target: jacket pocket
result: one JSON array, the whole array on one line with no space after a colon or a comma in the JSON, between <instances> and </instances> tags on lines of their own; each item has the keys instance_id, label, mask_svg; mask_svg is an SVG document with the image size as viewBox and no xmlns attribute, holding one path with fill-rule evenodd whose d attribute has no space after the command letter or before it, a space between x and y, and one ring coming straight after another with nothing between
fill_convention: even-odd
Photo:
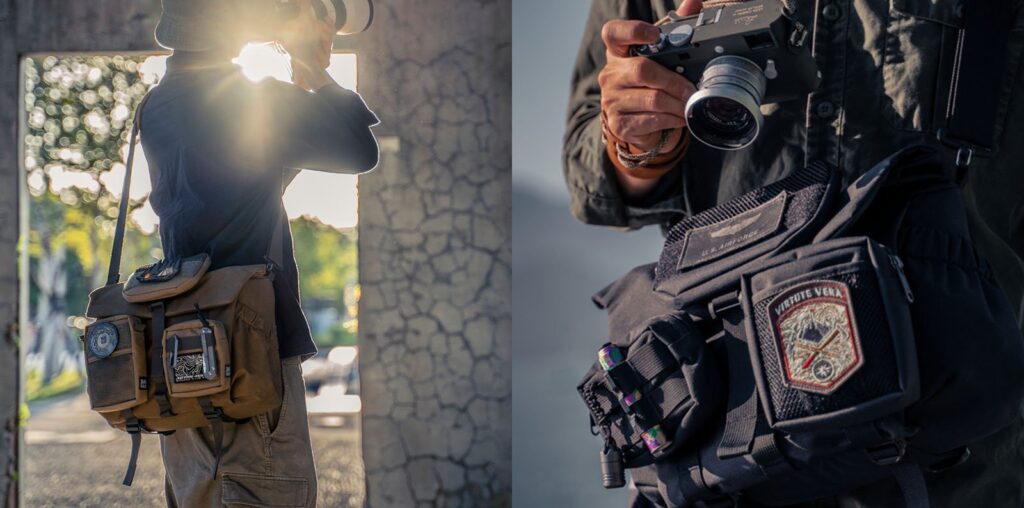
<instances>
[{"instance_id":1,"label":"jacket pocket","mask_svg":"<svg viewBox=\"0 0 1024 508\"><path fill-rule=\"evenodd\" d=\"M891 0L888 16L885 22L881 74L883 91L891 105L883 109L885 115L893 126L901 130L918 132L933 131L942 125L946 101L945 94L941 92L947 88L952 57L961 20L957 15L956 0Z\"/></svg>"},{"instance_id":2,"label":"jacket pocket","mask_svg":"<svg viewBox=\"0 0 1024 508\"><path fill-rule=\"evenodd\" d=\"M235 473L224 473L222 484L222 500L225 506L234 507L278 507L303 508L307 506L308 494L308 484L307 479L276 476L270 476Z\"/></svg>"}]
</instances>

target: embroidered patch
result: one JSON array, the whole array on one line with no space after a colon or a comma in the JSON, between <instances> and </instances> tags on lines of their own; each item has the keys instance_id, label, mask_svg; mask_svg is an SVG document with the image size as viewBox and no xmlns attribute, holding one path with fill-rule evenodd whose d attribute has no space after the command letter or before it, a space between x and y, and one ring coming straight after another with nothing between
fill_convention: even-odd
<instances>
[{"instance_id":1,"label":"embroidered patch","mask_svg":"<svg viewBox=\"0 0 1024 508\"><path fill-rule=\"evenodd\" d=\"M864 363L848 286L844 283L832 281L812 281L797 285L774 298L769 304L768 311L775 337L778 354L786 385L792 388L815 393L830 394L851 377Z\"/></svg>"},{"instance_id":2,"label":"embroidered patch","mask_svg":"<svg viewBox=\"0 0 1024 508\"><path fill-rule=\"evenodd\" d=\"M87 335L87 345L90 352L96 357L102 359L108 358L116 349L119 342L119 335L117 327L111 323L99 323L91 328Z\"/></svg>"},{"instance_id":3,"label":"embroidered patch","mask_svg":"<svg viewBox=\"0 0 1024 508\"><path fill-rule=\"evenodd\" d=\"M178 354L176 362L174 366L174 382L178 383L196 381L205 381L203 363L203 356L201 352L190 353Z\"/></svg>"}]
</instances>

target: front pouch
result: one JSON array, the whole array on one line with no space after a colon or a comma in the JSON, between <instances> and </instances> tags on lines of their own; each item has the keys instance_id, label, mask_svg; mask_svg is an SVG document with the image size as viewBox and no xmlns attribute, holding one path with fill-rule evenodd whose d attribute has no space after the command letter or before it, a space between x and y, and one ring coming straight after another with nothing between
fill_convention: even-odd
<instances>
[{"instance_id":1,"label":"front pouch","mask_svg":"<svg viewBox=\"0 0 1024 508\"><path fill-rule=\"evenodd\" d=\"M579 386L578 391L589 409L594 426L604 437L607 447L613 448L620 454L625 467L632 468L649 464L694 441L704 432L723 399L721 393L723 378L714 358L706 344L704 336L686 314L670 314L651 319L630 333L627 348L607 343L598 353L598 362L592 367Z\"/></svg>"},{"instance_id":2,"label":"front pouch","mask_svg":"<svg viewBox=\"0 0 1024 508\"><path fill-rule=\"evenodd\" d=\"M148 400L148 380L144 328L141 320L135 316L122 315L100 320L88 326L82 340L84 344L88 382L87 386L91 408L102 413L112 413L139 406Z\"/></svg>"},{"instance_id":3,"label":"front pouch","mask_svg":"<svg viewBox=\"0 0 1024 508\"><path fill-rule=\"evenodd\" d=\"M163 363L169 396L176 398L193 398L213 395L227 391L230 386L230 378L232 373L230 345L224 326L216 320L198 319L181 323L168 327L163 334Z\"/></svg>"},{"instance_id":4,"label":"front pouch","mask_svg":"<svg viewBox=\"0 0 1024 508\"><path fill-rule=\"evenodd\" d=\"M856 425L900 412L920 396L916 353L909 309L914 297L902 270L902 260L882 245L866 237L850 237L813 244L767 260L759 268L742 276L741 295L752 368L765 415L772 428L781 431L816 431Z\"/></svg>"}]
</instances>

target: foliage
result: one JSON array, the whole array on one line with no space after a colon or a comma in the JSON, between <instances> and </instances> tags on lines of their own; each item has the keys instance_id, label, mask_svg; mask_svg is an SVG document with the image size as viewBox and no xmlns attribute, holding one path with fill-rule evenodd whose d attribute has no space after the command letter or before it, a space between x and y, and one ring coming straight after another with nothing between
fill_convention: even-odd
<instances>
[{"instance_id":1,"label":"foliage","mask_svg":"<svg viewBox=\"0 0 1024 508\"><path fill-rule=\"evenodd\" d=\"M290 221L297 263L300 268L300 284L304 305L314 325L313 329L316 342L322 347L356 344L356 334L353 326L358 298L358 291L352 291L357 285L357 234L355 229L340 230L321 222L315 218L306 216ZM341 311L342 317L354 318L344 322L336 321L320 330L316 325L315 312L324 307Z\"/></svg>"},{"instance_id":2,"label":"foliage","mask_svg":"<svg viewBox=\"0 0 1024 508\"><path fill-rule=\"evenodd\" d=\"M84 380L82 373L77 370L71 369L66 369L45 384L44 385L39 370L31 370L27 374L24 386L26 401L31 402L81 390Z\"/></svg>"}]
</instances>

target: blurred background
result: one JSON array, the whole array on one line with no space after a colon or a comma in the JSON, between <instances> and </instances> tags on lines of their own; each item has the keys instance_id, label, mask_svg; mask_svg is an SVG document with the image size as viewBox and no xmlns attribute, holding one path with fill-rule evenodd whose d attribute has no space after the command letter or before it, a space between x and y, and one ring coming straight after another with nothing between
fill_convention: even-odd
<instances>
[{"instance_id":1,"label":"blurred background","mask_svg":"<svg viewBox=\"0 0 1024 508\"><path fill-rule=\"evenodd\" d=\"M79 338L88 322L84 315L90 289L103 285L125 169L132 115L142 96L164 75L166 55L36 55L22 60L25 124L23 165L30 194L28 202L29 240L26 254L30 275L24 301L25 401L22 418L27 418L24 489L26 506L160 506L163 476L157 439L146 435L135 489L123 489L119 482L129 455L128 438L110 428L90 408L84 389L85 371ZM308 407L320 477L320 498L323 506L362 506L364 495L359 431L360 409L357 342L359 289L357 267L357 177L302 171L285 195L300 273L304 309L321 352L304 364ZM161 259L158 220L149 203L150 181L144 153L138 150L131 189L131 213L122 267L129 270ZM235 61L250 79L289 79L288 58L269 45L249 45ZM357 89L357 63L355 54L336 53L328 70L343 87ZM90 468L80 467L88 459Z\"/></svg>"},{"instance_id":2,"label":"blurred background","mask_svg":"<svg viewBox=\"0 0 1024 508\"><path fill-rule=\"evenodd\" d=\"M575 389L607 337L606 316L590 302L590 296L635 266L655 261L663 243L659 228L625 232L585 225L575 220L569 213L569 198L562 175L561 152L571 76L590 5L589 0L515 0L513 6L513 236L515 261L513 265L514 348L513 353L513 505L517 507L624 507L627 495L626 489L606 491L601 487L599 462L600 440L590 434L587 412Z\"/></svg>"}]
</instances>

